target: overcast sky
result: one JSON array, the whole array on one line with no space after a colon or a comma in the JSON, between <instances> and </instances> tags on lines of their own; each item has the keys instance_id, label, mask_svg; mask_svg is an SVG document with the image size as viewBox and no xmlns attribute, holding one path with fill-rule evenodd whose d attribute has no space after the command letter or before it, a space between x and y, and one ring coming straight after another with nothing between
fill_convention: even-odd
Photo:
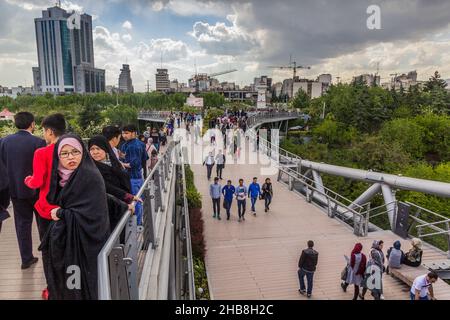
<instances>
[{"instance_id":1,"label":"overcast sky","mask_svg":"<svg viewBox=\"0 0 450 320\"><path fill-rule=\"evenodd\" d=\"M338 76L346 82L359 73L375 73L378 62L383 82L388 81L391 73L399 73L417 70L419 78L425 80L436 70L440 71L444 78L450 78L450 0L287 0L283 1L261 0L244 1L172 0L155 1L147 0L81 0L77 1L62 1L62 7L92 14L94 21L94 50L96 67L106 68L106 84L116 84L122 62L130 64L135 91L143 91L148 79L152 89L155 84L154 70L161 65L169 70L170 78L185 82L195 71L211 73L233 68L239 71L218 78L224 81L234 81L240 84L250 83L255 76L268 75L276 81L291 77L293 73L267 68L271 65L284 65L289 63L290 54L298 64L311 66L311 70L299 70L300 76L313 78L322 73L331 73L334 79ZM53 5L56 1L38 0L0 0L0 86L32 85L32 67L37 65L34 18L41 16L41 11ZM381 8L381 30L371 30L367 28L367 7L374 4Z\"/></svg>"}]
</instances>

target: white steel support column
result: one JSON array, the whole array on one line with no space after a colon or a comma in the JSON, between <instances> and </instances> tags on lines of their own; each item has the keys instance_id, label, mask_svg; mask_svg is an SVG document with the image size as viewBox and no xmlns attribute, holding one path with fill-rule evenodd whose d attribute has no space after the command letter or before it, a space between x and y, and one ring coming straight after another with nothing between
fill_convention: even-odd
<instances>
[{"instance_id":1,"label":"white steel support column","mask_svg":"<svg viewBox=\"0 0 450 320\"><path fill-rule=\"evenodd\" d=\"M356 199L349 206L349 208L356 209L354 208L358 205L362 205L370 201L375 195L381 191L381 184L377 183L376 183L372 185L366 190Z\"/></svg>"},{"instance_id":2,"label":"white steel support column","mask_svg":"<svg viewBox=\"0 0 450 320\"><path fill-rule=\"evenodd\" d=\"M386 206L388 210L388 215L391 227L391 230L394 230L396 222L395 219L395 212L396 208L395 197L390 186L386 184L382 184L381 187L383 196Z\"/></svg>"},{"instance_id":3,"label":"white steel support column","mask_svg":"<svg viewBox=\"0 0 450 320\"><path fill-rule=\"evenodd\" d=\"M315 186L320 192L325 193L325 192L321 176L316 170L312 170L312 173L315 184Z\"/></svg>"}]
</instances>

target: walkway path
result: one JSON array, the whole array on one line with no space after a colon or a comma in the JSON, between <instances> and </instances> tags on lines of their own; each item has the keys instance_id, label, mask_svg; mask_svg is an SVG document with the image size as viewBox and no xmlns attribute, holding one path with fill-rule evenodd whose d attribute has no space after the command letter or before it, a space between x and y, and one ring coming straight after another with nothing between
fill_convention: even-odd
<instances>
[{"instance_id":1,"label":"walkway path","mask_svg":"<svg viewBox=\"0 0 450 320\"><path fill-rule=\"evenodd\" d=\"M206 177L206 167L194 163L193 168L196 185L203 198L203 213L205 224L205 234L207 247L206 264L211 291L214 299L307 299L298 293L297 266L299 255L309 239L314 240L315 246L319 253L319 262L316 274L312 299L352 299L353 288L349 287L348 292L344 293L340 286L340 273L345 264L344 254L349 255L356 241L364 245L364 252L368 254L373 240L380 239L385 241L384 253L398 237L389 231L372 232L365 239L354 236L351 229L337 220L329 218L325 213L276 181L276 176L269 176L273 183L274 197L270 212L265 214L263 201L258 201L256 218L249 211L250 200L247 204L246 221L239 223L237 219L237 203L233 201L231 221L227 221L225 210L221 208L221 221L212 218L212 204L208 192L209 183ZM261 185L266 177L260 175L260 165L237 164L228 164L224 171L222 186L230 178L235 186L239 178L243 178L247 186L253 177L257 176ZM384 276L384 295L386 299L409 299L408 287L399 281L388 276ZM426 247L423 261L445 259L442 253ZM409 247L409 241L402 241L402 246L406 251ZM450 300L450 286L445 298ZM372 299L369 292L367 298Z\"/></svg>"},{"instance_id":2,"label":"walkway path","mask_svg":"<svg viewBox=\"0 0 450 320\"><path fill-rule=\"evenodd\" d=\"M34 255L39 258L39 262L26 270L20 270L21 260L15 230L13 214L11 206L10 211L11 217L3 222L3 226L0 235L0 299L41 299L41 294L46 285L43 270L41 254L37 249L40 243L37 228L35 221L33 223L33 241Z\"/></svg>"}]
</instances>

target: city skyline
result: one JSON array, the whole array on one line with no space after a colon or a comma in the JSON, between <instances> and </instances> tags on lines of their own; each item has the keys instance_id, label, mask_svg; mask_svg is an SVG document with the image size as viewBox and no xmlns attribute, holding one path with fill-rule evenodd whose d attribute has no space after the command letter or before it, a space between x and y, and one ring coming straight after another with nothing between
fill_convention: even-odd
<instances>
[{"instance_id":1,"label":"city skyline","mask_svg":"<svg viewBox=\"0 0 450 320\"><path fill-rule=\"evenodd\" d=\"M353 7L341 7L334 2L325 1L323 7L303 1L284 1L276 8L290 23L281 23L279 18L273 15L273 3L251 1L244 3L233 1L180 1L176 0L156 1L105 1L93 3L82 0L77 2L62 1L62 8L72 9L92 15L96 67L106 69L106 85L113 85L117 82L122 64L127 63L133 71L133 84L136 92L146 91L147 79L154 91L155 87L154 73L161 65L169 70L170 78L185 83L196 71L210 73L235 68L237 72L218 77L219 81L232 81L241 86L252 83L254 77L265 75L273 78L274 83L292 77L291 71L269 69L269 65L285 65L289 63L289 56L299 64L311 65L311 70L299 70L299 77L314 78L323 73L329 73L345 82L350 81L355 74L376 73L378 64L382 82L387 82L393 73L405 73L416 69L420 80L426 80L438 69L443 78L450 78L450 59L446 53L450 50L450 9L450 4L443 1L436 1L426 5L424 1L410 1L408 7L401 6L405 1L357 1ZM36 42L34 38L34 18L41 16L41 11L53 6L55 2L40 0L32 1L0 0L0 86L33 85L33 75L31 68L38 65ZM374 3L381 7L382 30L370 30L366 28L367 6ZM288 12L295 11L297 15Z\"/></svg>"}]
</instances>

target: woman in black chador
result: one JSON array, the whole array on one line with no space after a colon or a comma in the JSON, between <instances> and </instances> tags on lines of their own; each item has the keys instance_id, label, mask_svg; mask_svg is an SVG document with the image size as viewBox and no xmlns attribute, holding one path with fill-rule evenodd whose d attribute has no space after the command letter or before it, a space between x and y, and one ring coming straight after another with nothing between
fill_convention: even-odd
<instances>
[{"instance_id":1,"label":"woman in black chador","mask_svg":"<svg viewBox=\"0 0 450 320\"><path fill-rule=\"evenodd\" d=\"M79 137L75 135L64 135L59 140L54 150L50 190L46 200L60 207L52 210L51 215L53 220L40 246L48 249L48 274L49 299L81 299L94 300L98 299L97 280L97 256L108 238L110 230L105 185L102 177Z\"/></svg>"}]
</instances>

